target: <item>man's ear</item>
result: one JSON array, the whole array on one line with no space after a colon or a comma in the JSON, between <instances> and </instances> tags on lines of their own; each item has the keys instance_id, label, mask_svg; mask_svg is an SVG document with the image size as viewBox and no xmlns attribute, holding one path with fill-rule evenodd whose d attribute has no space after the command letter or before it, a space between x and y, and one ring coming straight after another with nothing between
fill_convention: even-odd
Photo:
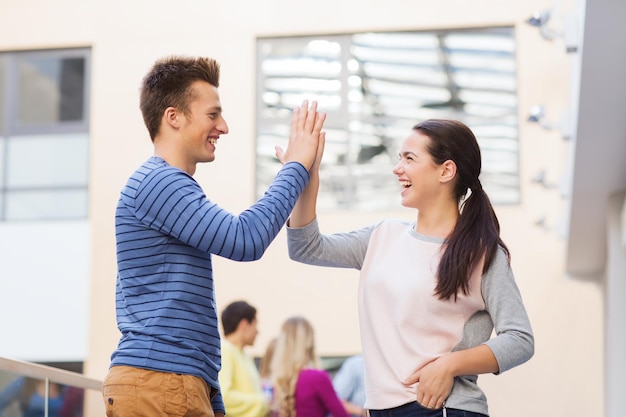
<instances>
[{"instance_id":1,"label":"man's ear","mask_svg":"<svg viewBox=\"0 0 626 417\"><path fill-rule=\"evenodd\" d=\"M238 331L244 328L248 323L246 319L243 318L238 322L236 330Z\"/></svg>"},{"instance_id":2,"label":"man's ear","mask_svg":"<svg viewBox=\"0 0 626 417\"><path fill-rule=\"evenodd\" d=\"M169 107L164 110L163 118L167 125L174 129L176 129L180 128L180 123L179 114L177 109L173 107Z\"/></svg>"},{"instance_id":3,"label":"man's ear","mask_svg":"<svg viewBox=\"0 0 626 417\"><path fill-rule=\"evenodd\" d=\"M452 181L456 177L457 167L455 162L451 160L446 160L441 166L441 171L440 178L441 182L446 183Z\"/></svg>"}]
</instances>

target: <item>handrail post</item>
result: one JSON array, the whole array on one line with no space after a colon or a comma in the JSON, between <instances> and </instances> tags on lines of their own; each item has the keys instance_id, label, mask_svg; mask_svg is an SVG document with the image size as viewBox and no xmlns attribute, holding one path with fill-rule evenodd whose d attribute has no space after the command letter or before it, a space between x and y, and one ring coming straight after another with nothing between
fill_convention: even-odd
<instances>
[{"instance_id":1,"label":"handrail post","mask_svg":"<svg viewBox=\"0 0 626 417\"><path fill-rule=\"evenodd\" d=\"M46 377L44 381L45 382L44 387L44 401L44 417L48 417L49 415L49 410L50 390L49 385L50 381L48 377Z\"/></svg>"}]
</instances>

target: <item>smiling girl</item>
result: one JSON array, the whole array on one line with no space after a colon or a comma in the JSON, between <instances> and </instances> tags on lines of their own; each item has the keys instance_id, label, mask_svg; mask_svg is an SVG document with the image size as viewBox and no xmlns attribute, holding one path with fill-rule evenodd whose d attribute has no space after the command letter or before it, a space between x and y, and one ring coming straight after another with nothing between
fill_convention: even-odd
<instances>
[{"instance_id":1,"label":"smiling girl","mask_svg":"<svg viewBox=\"0 0 626 417\"><path fill-rule=\"evenodd\" d=\"M358 301L362 347L365 363L366 406L372 417L392 416L488 416L487 399L477 384L478 374L503 372L528 361L534 352L534 340L530 323L511 269L509 251L500 237L499 223L489 199L480 182L481 156L477 141L471 130L461 122L450 120L427 120L416 125L402 144L397 165L392 169L400 184L401 205L417 210L415 221L387 220L352 232L323 235L319 230L316 215L316 202L319 185L319 157L311 170L311 180L295 206L288 224L289 256L296 261L321 266L360 269Z\"/></svg>"}]
</instances>

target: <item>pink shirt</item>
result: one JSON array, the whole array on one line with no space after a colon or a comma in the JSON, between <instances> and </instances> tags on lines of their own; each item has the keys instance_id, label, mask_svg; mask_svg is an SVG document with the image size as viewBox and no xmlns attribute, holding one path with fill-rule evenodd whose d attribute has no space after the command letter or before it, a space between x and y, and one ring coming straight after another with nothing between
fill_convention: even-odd
<instances>
[{"instance_id":1,"label":"pink shirt","mask_svg":"<svg viewBox=\"0 0 626 417\"><path fill-rule=\"evenodd\" d=\"M505 252L499 248L487 272L481 276L482 265L470 276L469 296L458 293L458 300L440 300L434 294L436 272L445 239L418 234L415 230L415 224L396 220L385 220L380 223L346 233L321 235L316 219L301 229L287 228L289 253L292 259L312 265L357 269L361 271L358 298L363 353L365 365L366 409L386 409L403 405L416 399L417 386L405 387L402 383L411 373L430 360L451 351L469 349L482 343L490 348L498 362L499 374L527 361L534 354L534 339L526 311ZM446 400L447 407L489 415L485 394L477 383L478 375L456 376L452 391Z\"/></svg>"},{"instance_id":2,"label":"pink shirt","mask_svg":"<svg viewBox=\"0 0 626 417\"><path fill-rule=\"evenodd\" d=\"M436 284L436 273L441 255L442 243L440 239L416 238L415 233L401 222L385 222L373 231L363 265L359 285L359 309L363 350L366 354L366 387L367 409L384 409L416 400L416 386L405 387L401 382L419 367L433 359L451 351L461 340L465 324L472 315L485 307L480 291L481 273L474 273L470 281L470 295L458 294L458 300L441 300L433 295Z\"/></svg>"},{"instance_id":3,"label":"pink shirt","mask_svg":"<svg viewBox=\"0 0 626 417\"><path fill-rule=\"evenodd\" d=\"M334 390L330 376L326 371L317 369L305 369L300 372L296 386L295 395L296 417L326 417L329 412L334 417L349 417L339 398Z\"/></svg>"}]
</instances>

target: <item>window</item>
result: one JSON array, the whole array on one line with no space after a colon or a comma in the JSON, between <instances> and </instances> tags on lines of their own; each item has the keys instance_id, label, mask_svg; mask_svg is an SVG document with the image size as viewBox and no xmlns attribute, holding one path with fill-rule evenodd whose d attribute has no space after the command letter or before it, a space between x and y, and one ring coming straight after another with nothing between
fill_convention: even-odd
<instances>
[{"instance_id":1,"label":"window","mask_svg":"<svg viewBox=\"0 0 626 417\"><path fill-rule=\"evenodd\" d=\"M494 204L510 204L520 202L519 179L515 47L512 27L420 32L384 32L306 37L264 38L257 41L258 65L257 95L256 190L260 197L281 165L274 155L274 145L287 145L292 110L304 99L316 99L328 116L325 126L327 142L321 170L322 181L318 204L319 209L389 209L399 207L398 185L391 171L397 160L399 146L415 124L427 118L451 118L463 121L474 131L480 144L483 158L482 183Z\"/></svg>"},{"instance_id":2,"label":"window","mask_svg":"<svg viewBox=\"0 0 626 417\"><path fill-rule=\"evenodd\" d=\"M0 53L0 221L78 219L87 217L88 168L89 154L89 61L90 53L88 49L55 50Z\"/></svg>"}]
</instances>

